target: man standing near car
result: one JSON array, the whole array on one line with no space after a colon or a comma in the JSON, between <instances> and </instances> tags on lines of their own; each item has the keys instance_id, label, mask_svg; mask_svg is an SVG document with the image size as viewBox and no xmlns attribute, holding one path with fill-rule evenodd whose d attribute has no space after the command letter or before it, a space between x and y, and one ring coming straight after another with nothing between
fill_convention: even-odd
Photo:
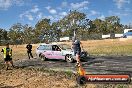
<instances>
[{"instance_id":1,"label":"man standing near car","mask_svg":"<svg viewBox=\"0 0 132 88\"><path fill-rule=\"evenodd\" d=\"M8 70L9 66L9 64L13 65L11 66L14 67L12 59L12 50L9 46L9 43L7 43L5 48L3 48L1 52L3 52L4 56L5 66L6 64L6 70Z\"/></svg>"},{"instance_id":2,"label":"man standing near car","mask_svg":"<svg viewBox=\"0 0 132 88\"><path fill-rule=\"evenodd\" d=\"M80 60L81 46L82 48L81 43L78 39L75 38L77 37L74 37L72 43L72 48L74 51L74 55L76 56L76 60L77 62L76 66L80 66L81 65Z\"/></svg>"},{"instance_id":3,"label":"man standing near car","mask_svg":"<svg viewBox=\"0 0 132 88\"><path fill-rule=\"evenodd\" d=\"M28 58L30 59L31 56L33 59L32 51L32 45L30 43L26 46L27 50Z\"/></svg>"}]
</instances>

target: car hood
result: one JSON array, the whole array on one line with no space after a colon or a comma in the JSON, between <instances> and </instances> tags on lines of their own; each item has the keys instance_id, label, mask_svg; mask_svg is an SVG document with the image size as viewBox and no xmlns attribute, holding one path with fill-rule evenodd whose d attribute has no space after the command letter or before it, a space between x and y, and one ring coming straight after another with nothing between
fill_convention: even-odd
<instances>
[{"instance_id":1,"label":"car hood","mask_svg":"<svg viewBox=\"0 0 132 88\"><path fill-rule=\"evenodd\" d=\"M74 52L70 49L65 49L67 50L62 50L63 54L66 54L64 55L69 54L75 55L74 54Z\"/></svg>"}]
</instances>

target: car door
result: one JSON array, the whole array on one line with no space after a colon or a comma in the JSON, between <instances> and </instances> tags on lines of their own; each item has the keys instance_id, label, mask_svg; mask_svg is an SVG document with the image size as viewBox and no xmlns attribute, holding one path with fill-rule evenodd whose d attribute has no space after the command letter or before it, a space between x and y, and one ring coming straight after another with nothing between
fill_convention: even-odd
<instances>
[{"instance_id":1,"label":"car door","mask_svg":"<svg viewBox=\"0 0 132 88\"><path fill-rule=\"evenodd\" d=\"M42 54L46 56L46 58L49 58L50 59L52 55L52 49L50 47L52 46L48 45L40 45L37 49L37 53L36 51L38 58L40 54Z\"/></svg>"},{"instance_id":2,"label":"car door","mask_svg":"<svg viewBox=\"0 0 132 88\"><path fill-rule=\"evenodd\" d=\"M64 56L62 56L62 52L60 51L62 51L60 47L56 45L52 45L52 58L55 59L64 59Z\"/></svg>"},{"instance_id":3,"label":"car door","mask_svg":"<svg viewBox=\"0 0 132 88\"><path fill-rule=\"evenodd\" d=\"M39 58L39 55L43 53L45 50L45 45L41 45L37 48L36 53Z\"/></svg>"},{"instance_id":4,"label":"car door","mask_svg":"<svg viewBox=\"0 0 132 88\"><path fill-rule=\"evenodd\" d=\"M44 54L46 58L51 59L52 59L52 46L50 45L46 45L45 48L45 52L42 53Z\"/></svg>"}]
</instances>

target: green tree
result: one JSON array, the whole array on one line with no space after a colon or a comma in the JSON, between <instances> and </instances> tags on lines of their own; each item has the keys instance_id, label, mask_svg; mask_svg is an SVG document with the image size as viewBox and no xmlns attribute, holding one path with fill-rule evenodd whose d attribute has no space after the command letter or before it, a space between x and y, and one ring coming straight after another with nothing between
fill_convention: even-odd
<instances>
[{"instance_id":1,"label":"green tree","mask_svg":"<svg viewBox=\"0 0 132 88\"><path fill-rule=\"evenodd\" d=\"M0 35L2 40L8 40L9 39L7 35L7 31L4 29L0 28Z\"/></svg>"},{"instance_id":2,"label":"green tree","mask_svg":"<svg viewBox=\"0 0 132 88\"><path fill-rule=\"evenodd\" d=\"M107 27L107 31L108 29L110 33L121 33L122 31L122 27L123 27L120 23L120 18L117 16L108 16L110 17L106 17L105 20L107 24L106 23Z\"/></svg>"},{"instance_id":3,"label":"green tree","mask_svg":"<svg viewBox=\"0 0 132 88\"><path fill-rule=\"evenodd\" d=\"M23 26L23 34L25 35L22 36L23 40L23 43L27 43L31 42L34 43L35 36L34 38L35 35L34 28L30 26L27 24Z\"/></svg>"},{"instance_id":4,"label":"green tree","mask_svg":"<svg viewBox=\"0 0 132 88\"><path fill-rule=\"evenodd\" d=\"M60 37L61 37L62 31L59 26L59 22L53 22L51 26L50 35L51 36L50 40L53 41L59 41ZM53 38L53 36L54 36L54 37Z\"/></svg>"},{"instance_id":5,"label":"green tree","mask_svg":"<svg viewBox=\"0 0 132 88\"><path fill-rule=\"evenodd\" d=\"M76 30L76 32L79 32L77 31L82 29L82 27L78 24L81 24L82 20L86 19L86 15L83 13L81 13L77 11L71 11L69 14L59 21L60 28L63 30L62 35L63 36L67 36L72 37L73 35L73 31Z\"/></svg>"},{"instance_id":6,"label":"green tree","mask_svg":"<svg viewBox=\"0 0 132 88\"><path fill-rule=\"evenodd\" d=\"M22 40L23 30L23 25L21 23L17 23L13 25L9 30L9 31L8 35L11 40L16 44L22 43L21 40Z\"/></svg>"},{"instance_id":7,"label":"green tree","mask_svg":"<svg viewBox=\"0 0 132 88\"><path fill-rule=\"evenodd\" d=\"M37 41L39 39L41 41L48 40L49 38L49 31L51 28L50 21L51 20L46 18L44 19L43 19L39 21L38 22L35 26L35 36L37 39ZM40 41L38 41L38 42L39 42Z\"/></svg>"}]
</instances>

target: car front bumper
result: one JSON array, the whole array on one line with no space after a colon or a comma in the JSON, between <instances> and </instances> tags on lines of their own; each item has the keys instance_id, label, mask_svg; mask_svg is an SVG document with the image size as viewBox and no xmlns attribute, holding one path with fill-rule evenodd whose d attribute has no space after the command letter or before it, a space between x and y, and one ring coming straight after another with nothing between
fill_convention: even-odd
<instances>
[{"instance_id":1,"label":"car front bumper","mask_svg":"<svg viewBox=\"0 0 132 88\"><path fill-rule=\"evenodd\" d=\"M88 54L87 52L81 52L80 55L80 59L84 59L87 58ZM76 56L74 56L73 57L76 61Z\"/></svg>"},{"instance_id":2,"label":"car front bumper","mask_svg":"<svg viewBox=\"0 0 132 88\"><path fill-rule=\"evenodd\" d=\"M81 52L80 57L81 58L86 58L88 56L87 52Z\"/></svg>"}]
</instances>

